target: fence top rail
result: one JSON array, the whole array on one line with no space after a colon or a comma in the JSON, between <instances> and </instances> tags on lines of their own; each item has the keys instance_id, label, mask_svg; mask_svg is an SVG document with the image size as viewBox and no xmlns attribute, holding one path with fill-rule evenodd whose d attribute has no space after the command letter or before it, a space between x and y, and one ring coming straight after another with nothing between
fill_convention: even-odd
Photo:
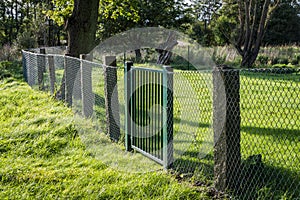
<instances>
[{"instance_id":1,"label":"fence top rail","mask_svg":"<svg viewBox=\"0 0 300 200\"><path fill-rule=\"evenodd\" d=\"M78 58L76 57L68 56L68 55L52 54L43 54L30 51L26 50L22 50L22 54L23 53L31 55L42 56L47 57L51 56L54 57L58 57L65 58L76 61L81 61L85 63L86 64L90 65L94 65L95 67L110 68L115 68L117 67L109 66L105 65L100 63L87 60Z\"/></svg>"}]
</instances>

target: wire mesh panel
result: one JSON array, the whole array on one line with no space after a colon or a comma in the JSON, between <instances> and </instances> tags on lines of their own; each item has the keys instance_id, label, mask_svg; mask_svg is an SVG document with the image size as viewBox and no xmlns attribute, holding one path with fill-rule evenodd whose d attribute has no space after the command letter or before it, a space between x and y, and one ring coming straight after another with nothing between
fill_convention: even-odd
<instances>
[{"instance_id":1,"label":"wire mesh panel","mask_svg":"<svg viewBox=\"0 0 300 200\"><path fill-rule=\"evenodd\" d=\"M173 141L174 149L174 169L180 173L188 174L199 173L203 173L208 179L212 179L213 173L213 148L214 144L213 140L212 121L212 75L210 71L176 71L174 74L174 109L173 113L174 117L174 137Z\"/></svg>"},{"instance_id":2,"label":"wire mesh panel","mask_svg":"<svg viewBox=\"0 0 300 200\"><path fill-rule=\"evenodd\" d=\"M178 173L185 174L208 185L218 186L216 177L222 177L219 171L227 172L230 165L230 172L236 172L229 187L225 190L232 198L241 199L300 199L300 69L229 69L218 77L218 81L214 81L215 76L212 71L176 71L172 73L168 73L161 70L144 70L140 68L135 68L126 74L123 69L117 69L117 84L115 88L118 92L116 97L112 91L111 99L117 98L119 105L110 105L119 109L114 109L114 114L118 115L120 122L114 125L121 133L120 141L124 141L136 150L145 154L162 164L166 165L172 164L173 169ZM64 95L70 93L73 110L86 118L94 118L101 132L107 132L107 108L105 89L105 83L111 75L107 66L84 60L58 55L44 55L23 51L23 70L24 76L29 85L36 89L42 89L50 92L64 100ZM216 167L220 155L226 157L232 164ZM66 65L73 66L68 70L72 77L67 84L67 91L65 91L65 81ZM215 92L224 90L224 109L218 106L220 94ZM164 137L163 131L167 124L173 133L172 138ZM218 128L226 137L221 136L216 139L216 132ZM219 148L217 141L222 141L226 148ZM126 117L129 113L131 121L130 127L126 121ZM172 75L172 85L170 79L166 81L163 76ZM168 110L171 101L173 105L173 110ZM126 82L128 75L134 81ZM167 164L163 162L167 154L168 160ZM222 126L222 120L226 120L226 125ZM171 93L166 93L166 88L170 89ZM240 137L231 137L233 133ZM229 182L225 180L225 186Z\"/></svg>"},{"instance_id":3,"label":"wire mesh panel","mask_svg":"<svg viewBox=\"0 0 300 200\"><path fill-rule=\"evenodd\" d=\"M23 60L23 72L25 77L24 77L28 84L32 87L38 86L37 85L38 81L37 56L36 54L29 52L24 51L22 52Z\"/></svg>"},{"instance_id":4,"label":"wire mesh panel","mask_svg":"<svg viewBox=\"0 0 300 200\"><path fill-rule=\"evenodd\" d=\"M242 173L239 181L240 185L238 192L240 199L254 199L258 198L263 199L295 199L300 198L300 119L300 78L299 69L255 69L251 70L240 70L241 82L241 150L243 163L241 167Z\"/></svg>"}]
</instances>

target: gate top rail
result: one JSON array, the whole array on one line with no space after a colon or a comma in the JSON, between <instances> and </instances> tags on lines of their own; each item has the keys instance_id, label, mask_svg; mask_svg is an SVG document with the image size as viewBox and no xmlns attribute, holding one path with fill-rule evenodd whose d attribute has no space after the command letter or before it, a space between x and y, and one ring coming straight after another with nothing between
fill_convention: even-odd
<instances>
[{"instance_id":1,"label":"gate top rail","mask_svg":"<svg viewBox=\"0 0 300 200\"><path fill-rule=\"evenodd\" d=\"M147 68L137 67L133 67L130 69L137 71L145 71L149 72L150 70L150 72L163 73L163 69L157 69Z\"/></svg>"}]
</instances>

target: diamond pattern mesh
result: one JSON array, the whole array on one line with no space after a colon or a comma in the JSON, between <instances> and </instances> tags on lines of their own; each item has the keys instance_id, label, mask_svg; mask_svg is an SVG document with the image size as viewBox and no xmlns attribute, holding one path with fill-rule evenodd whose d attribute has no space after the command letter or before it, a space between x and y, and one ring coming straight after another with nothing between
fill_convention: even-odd
<instances>
[{"instance_id":1,"label":"diamond pattern mesh","mask_svg":"<svg viewBox=\"0 0 300 200\"><path fill-rule=\"evenodd\" d=\"M174 159L173 168L176 172L208 185L215 183L218 176L228 178L224 182L228 187L227 193L238 199L300 199L300 69L244 69L242 70L226 70L223 88L225 92L222 102L216 101L216 96L223 94L214 93L217 89L222 90L222 84L218 86L214 85L214 73L210 71L185 71L175 70L173 74L173 119L168 118L166 123L173 123L173 153ZM124 141L124 76L123 69L118 69L87 61L71 58L67 62L65 56L59 55L42 55L23 51L23 58L24 76L29 85L34 88L52 92L66 100L63 96L69 92L61 90L65 77L66 63L71 66L71 73L75 74L73 80L67 84L74 84L71 92L72 100L72 106L75 112L89 118L95 118L102 132L107 132L107 122L105 96L105 75L110 76L108 68L117 70L117 96L111 96L118 99L119 107L113 104L113 107L118 107L119 122L114 122L115 130L121 132L120 141ZM226 148L220 150L228 166L222 166L230 172L221 175L216 172L216 153L217 140L222 141ZM230 144L241 145L234 150L230 148ZM231 137L235 132L239 128L239 133L237 137ZM216 139L216 130L219 126L220 135ZM224 109L219 112L213 112L217 108ZM233 97L229 95L237 92L238 96ZM85 69L83 74L79 69ZM54 69L54 74L50 69ZM236 87L237 79L239 83Z\"/></svg>"}]
</instances>

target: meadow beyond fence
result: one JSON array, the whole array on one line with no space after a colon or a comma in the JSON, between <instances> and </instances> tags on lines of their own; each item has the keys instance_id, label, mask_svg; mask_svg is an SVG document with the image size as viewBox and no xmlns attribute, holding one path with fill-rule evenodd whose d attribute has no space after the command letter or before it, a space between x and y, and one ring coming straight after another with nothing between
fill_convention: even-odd
<instances>
[{"instance_id":1,"label":"meadow beyond fence","mask_svg":"<svg viewBox=\"0 0 300 200\"><path fill-rule=\"evenodd\" d=\"M106 134L114 144L119 144L120 151L133 150L127 145L130 138L134 143L134 148L139 147L139 152L147 154L151 159L151 155L156 155L154 151L162 150L159 159L164 159L164 155L168 157L167 164L162 165L183 178L195 179L200 186L213 186L238 199L300 199L300 69L245 69L215 68L211 70L200 71L172 70L167 72L163 76L163 68L150 69L140 68L134 64L130 70L125 71L124 66L117 67L116 58L112 56L105 58L102 63L93 62L89 55L82 55L80 59L57 54L48 54L54 49L46 49L46 52L38 53L23 51L23 72L25 80L32 88L44 91L63 101L74 110L74 116L80 116L81 120L87 123L91 121L98 134ZM172 138L164 138L163 133L164 129L172 133ZM111 154L106 154L106 160L115 159ZM128 127L128 120L135 123L133 132L132 125ZM141 153L130 151L133 158ZM122 160L133 166L132 160ZM150 160L144 167L149 167L153 161ZM135 81L128 82L128 76ZM161 77L168 76L167 82ZM157 133L147 134L152 130ZM128 92L128 83L131 87ZM167 84L168 90L164 90ZM164 147L169 151L163 151ZM84 131L88 136L88 131ZM157 123L159 127L157 132Z\"/></svg>"}]
</instances>

